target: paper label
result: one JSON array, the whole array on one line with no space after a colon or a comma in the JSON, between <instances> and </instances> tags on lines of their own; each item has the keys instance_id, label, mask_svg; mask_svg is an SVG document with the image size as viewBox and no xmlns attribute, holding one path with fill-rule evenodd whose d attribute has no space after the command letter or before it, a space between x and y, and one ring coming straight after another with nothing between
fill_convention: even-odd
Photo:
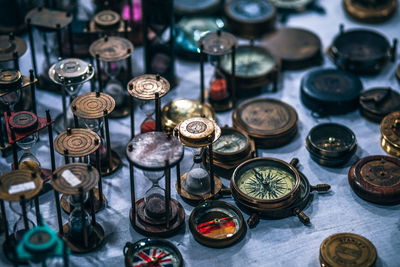
<instances>
[{"instance_id":1,"label":"paper label","mask_svg":"<svg viewBox=\"0 0 400 267\"><path fill-rule=\"evenodd\" d=\"M20 184L10 186L8 192L10 194L15 194L31 190L35 189L35 183L33 181L29 181L31 182L28 182Z\"/></svg>"},{"instance_id":2,"label":"paper label","mask_svg":"<svg viewBox=\"0 0 400 267\"><path fill-rule=\"evenodd\" d=\"M77 185L81 184L81 181L69 170L65 170L62 174L62 176L65 180L68 183L73 187L77 186Z\"/></svg>"}]
</instances>

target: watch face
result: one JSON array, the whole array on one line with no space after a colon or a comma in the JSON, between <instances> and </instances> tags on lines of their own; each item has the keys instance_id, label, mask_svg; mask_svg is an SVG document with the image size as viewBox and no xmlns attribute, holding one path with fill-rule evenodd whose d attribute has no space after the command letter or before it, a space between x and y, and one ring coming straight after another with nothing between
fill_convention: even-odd
<instances>
[{"instance_id":1,"label":"watch face","mask_svg":"<svg viewBox=\"0 0 400 267\"><path fill-rule=\"evenodd\" d=\"M144 239L135 243L131 256L131 260L130 264L134 267L142 267L146 266L151 267L177 267L182 266L183 262L182 257L178 249L171 243L167 241L159 239Z\"/></svg>"},{"instance_id":2,"label":"watch face","mask_svg":"<svg viewBox=\"0 0 400 267\"><path fill-rule=\"evenodd\" d=\"M276 65L275 60L268 51L260 47L250 46L239 46L236 51L235 68L235 75L242 78L250 78L257 77L269 74L273 69ZM221 66L224 71L231 74L232 57L229 55L224 57L221 61Z\"/></svg>"},{"instance_id":3,"label":"watch face","mask_svg":"<svg viewBox=\"0 0 400 267\"><path fill-rule=\"evenodd\" d=\"M220 138L214 143L213 148L214 151L220 153L233 153L238 152L244 149L248 143L246 136L241 133L237 131L228 131L230 132L222 133L222 134Z\"/></svg>"},{"instance_id":4,"label":"watch face","mask_svg":"<svg viewBox=\"0 0 400 267\"><path fill-rule=\"evenodd\" d=\"M241 172L236 182L240 191L250 197L261 200L275 200L286 196L294 190L296 185L296 176L289 170L283 166L279 166L279 164L266 160L255 165L251 164L245 166L245 170Z\"/></svg>"},{"instance_id":5,"label":"watch face","mask_svg":"<svg viewBox=\"0 0 400 267\"><path fill-rule=\"evenodd\" d=\"M244 20L248 22L263 20L268 19L274 12L274 8L272 4L268 1L264 0L237 0L229 3L229 9L231 13L236 19L240 20Z\"/></svg>"}]
</instances>

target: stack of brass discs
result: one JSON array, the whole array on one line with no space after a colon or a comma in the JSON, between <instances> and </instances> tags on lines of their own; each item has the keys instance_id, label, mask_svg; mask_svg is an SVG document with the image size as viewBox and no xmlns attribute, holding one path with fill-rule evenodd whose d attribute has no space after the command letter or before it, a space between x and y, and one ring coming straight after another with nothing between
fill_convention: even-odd
<instances>
[{"instance_id":1,"label":"stack of brass discs","mask_svg":"<svg viewBox=\"0 0 400 267\"><path fill-rule=\"evenodd\" d=\"M354 19L361 22L370 23L376 23L383 22L391 18L395 12L397 8L397 0L343 0L343 6L347 14Z\"/></svg>"},{"instance_id":2,"label":"stack of brass discs","mask_svg":"<svg viewBox=\"0 0 400 267\"><path fill-rule=\"evenodd\" d=\"M364 92L360 96L359 100L360 106L360 111L363 116L370 120L374 122L380 123L383 118L390 113L395 111L400 110L400 94L390 88L375 88Z\"/></svg>"},{"instance_id":3,"label":"stack of brass discs","mask_svg":"<svg viewBox=\"0 0 400 267\"><path fill-rule=\"evenodd\" d=\"M266 148L279 147L288 143L293 139L297 132L297 126L298 116L294 108L287 104L278 100L266 98L256 98L242 103L233 111L232 116L233 123L235 127L242 130L255 140L256 147Z\"/></svg>"},{"instance_id":4,"label":"stack of brass discs","mask_svg":"<svg viewBox=\"0 0 400 267\"><path fill-rule=\"evenodd\" d=\"M213 143L220 137L221 133L221 128L213 121L207 119L205 118L197 117L195 118L187 119L176 126L174 131L174 135L178 137L182 144L189 147L202 147L207 146Z\"/></svg>"},{"instance_id":5,"label":"stack of brass discs","mask_svg":"<svg viewBox=\"0 0 400 267\"><path fill-rule=\"evenodd\" d=\"M127 89L128 87L128 93L136 99L148 101L149 100L156 100L156 95L158 92L158 97L160 98L164 96L168 93L170 89L170 85L167 79L164 78L159 75L150 74L146 74L137 77L128 82Z\"/></svg>"},{"instance_id":6,"label":"stack of brass discs","mask_svg":"<svg viewBox=\"0 0 400 267\"><path fill-rule=\"evenodd\" d=\"M207 102L202 105L199 101L184 99L176 99L164 106L162 110L162 126L165 132L172 132L175 127L181 122L185 120L190 118L203 116L208 119L215 121L216 117L215 111L212 108Z\"/></svg>"},{"instance_id":7,"label":"stack of brass discs","mask_svg":"<svg viewBox=\"0 0 400 267\"><path fill-rule=\"evenodd\" d=\"M374 266L377 256L376 248L374 246L368 239L359 235L351 233L339 233L330 236L323 241L320 247L320 256L319 256L321 267L341 267L345 266L352 267L370 267Z\"/></svg>"},{"instance_id":8,"label":"stack of brass discs","mask_svg":"<svg viewBox=\"0 0 400 267\"><path fill-rule=\"evenodd\" d=\"M71 102L71 107L73 114L80 118L85 119L99 119L111 114L115 107L115 100L109 95L104 93L96 92L88 92L77 97Z\"/></svg>"},{"instance_id":9,"label":"stack of brass discs","mask_svg":"<svg viewBox=\"0 0 400 267\"><path fill-rule=\"evenodd\" d=\"M381 145L384 150L389 154L393 155L400 158L400 110L395 112L391 113L383 118L380 125L381 137Z\"/></svg>"}]
</instances>

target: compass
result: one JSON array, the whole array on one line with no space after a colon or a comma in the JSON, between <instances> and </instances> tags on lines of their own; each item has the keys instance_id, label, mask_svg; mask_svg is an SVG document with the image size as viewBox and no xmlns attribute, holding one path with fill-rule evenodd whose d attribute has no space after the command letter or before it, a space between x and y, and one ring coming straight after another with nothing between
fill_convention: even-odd
<instances>
[{"instance_id":1,"label":"compass","mask_svg":"<svg viewBox=\"0 0 400 267\"><path fill-rule=\"evenodd\" d=\"M274 57L270 52L261 46L249 45L239 45L236 50L235 69L235 79L238 89L246 90L255 89L273 82L274 84L274 90L276 89L275 84L279 68L279 60ZM231 75L232 58L228 56L221 59L221 69L227 76Z\"/></svg>"},{"instance_id":2,"label":"compass","mask_svg":"<svg viewBox=\"0 0 400 267\"><path fill-rule=\"evenodd\" d=\"M125 266L128 267L183 267L183 259L181 254L177 247L167 240L154 238L147 238L139 240L135 243L127 242L124 247L123 251L125 258Z\"/></svg>"},{"instance_id":3,"label":"compass","mask_svg":"<svg viewBox=\"0 0 400 267\"><path fill-rule=\"evenodd\" d=\"M380 204L398 204L400 201L400 160L396 158L387 156L367 156L369 157L362 158L351 167L348 174L348 180L351 187L358 196L368 201Z\"/></svg>"},{"instance_id":4,"label":"compass","mask_svg":"<svg viewBox=\"0 0 400 267\"><path fill-rule=\"evenodd\" d=\"M374 88L369 90L362 93L359 99L360 107L360 112L364 117L373 122L380 123L383 118L390 113L400 109L400 94L392 89L393 88L387 87L389 88Z\"/></svg>"},{"instance_id":5,"label":"compass","mask_svg":"<svg viewBox=\"0 0 400 267\"><path fill-rule=\"evenodd\" d=\"M339 34L334 39L331 46L328 49L328 55L334 63L335 65L344 70L358 74L367 75L375 75L379 73L389 61L389 60L394 61L396 52L396 45L397 41L393 39L393 46L391 46L387 38L380 33L372 30L362 29L355 29L344 31L343 25L341 25Z\"/></svg>"},{"instance_id":6,"label":"compass","mask_svg":"<svg viewBox=\"0 0 400 267\"><path fill-rule=\"evenodd\" d=\"M260 214L268 216L269 211L275 212L289 207L299 198L301 191L301 187L300 174L294 166L297 160L294 160L289 164L281 160L273 158L258 157L258 158L248 160L244 162L236 168L232 176L230 186L232 195L237 203L247 211L251 213L253 217ZM248 221L249 226L254 226L256 225L250 222Z\"/></svg>"},{"instance_id":7,"label":"compass","mask_svg":"<svg viewBox=\"0 0 400 267\"><path fill-rule=\"evenodd\" d=\"M233 244L239 241L242 236L246 233L246 228L242 214L237 208L227 202L215 200L213 201L206 201L195 208L192 212L189 218L189 226L192 234L197 241L205 246L214 247L225 247Z\"/></svg>"},{"instance_id":8,"label":"compass","mask_svg":"<svg viewBox=\"0 0 400 267\"><path fill-rule=\"evenodd\" d=\"M316 126L311 129L306 139L306 147L309 152L312 159L321 165L328 166L339 166L344 164L350 160L357 150L357 143L355 134L346 126L335 123L324 123Z\"/></svg>"},{"instance_id":9,"label":"compass","mask_svg":"<svg viewBox=\"0 0 400 267\"><path fill-rule=\"evenodd\" d=\"M216 13L220 9L222 1L220 0L175 0L174 3L174 13L179 16L183 16L204 15L210 15Z\"/></svg>"},{"instance_id":10,"label":"compass","mask_svg":"<svg viewBox=\"0 0 400 267\"><path fill-rule=\"evenodd\" d=\"M228 170L231 170L236 167L242 162L253 157L255 153L255 145L253 140L243 131L235 128L229 127L221 127L221 135L219 139L213 144L214 164L218 167Z\"/></svg>"},{"instance_id":11,"label":"compass","mask_svg":"<svg viewBox=\"0 0 400 267\"><path fill-rule=\"evenodd\" d=\"M225 7L225 13L227 17L228 23L233 32L237 35L246 38L253 39L258 37L274 28L276 19L276 8L270 1L266 0L231 0L226 2Z\"/></svg>"},{"instance_id":12,"label":"compass","mask_svg":"<svg viewBox=\"0 0 400 267\"><path fill-rule=\"evenodd\" d=\"M376 1L354 0L343 0L343 5L344 9L349 16L354 19L361 22L368 23L378 23L386 21L392 17L395 12L397 8L397 0L384 0Z\"/></svg>"},{"instance_id":13,"label":"compass","mask_svg":"<svg viewBox=\"0 0 400 267\"><path fill-rule=\"evenodd\" d=\"M270 0L279 10L293 12L304 12L310 5L315 4L313 3L317 0Z\"/></svg>"},{"instance_id":14,"label":"compass","mask_svg":"<svg viewBox=\"0 0 400 267\"><path fill-rule=\"evenodd\" d=\"M384 117L381 122L380 126L381 136L381 146L387 153L400 158L400 111L395 112L391 113Z\"/></svg>"}]
</instances>

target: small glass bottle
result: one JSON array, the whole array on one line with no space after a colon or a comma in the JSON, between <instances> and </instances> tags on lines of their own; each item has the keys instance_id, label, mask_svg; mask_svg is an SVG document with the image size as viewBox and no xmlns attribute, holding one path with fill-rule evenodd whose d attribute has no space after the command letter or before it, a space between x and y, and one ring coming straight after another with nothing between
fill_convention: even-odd
<instances>
[{"instance_id":1,"label":"small glass bottle","mask_svg":"<svg viewBox=\"0 0 400 267\"><path fill-rule=\"evenodd\" d=\"M227 85L227 82L225 77L221 70L217 67L215 67L215 71L213 77L211 78L209 88L210 86L210 92L209 97L210 103L221 103L227 101L229 101L229 97L230 97Z\"/></svg>"},{"instance_id":2,"label":"small glass bottle","mask_svg":"<svg viewBox=\"0 0 400 267\"><path fill-rule=\"evenodd\" d=\"M200 196L205 194L210 193L211 188L210 187L210 176L203 163L202 157L199 155L195 155L193 159L194 162L191 168L187 173L186 178L183 182L183 189L189 193L194 195L198 195Z\"/></svg>"}]
</instances>

